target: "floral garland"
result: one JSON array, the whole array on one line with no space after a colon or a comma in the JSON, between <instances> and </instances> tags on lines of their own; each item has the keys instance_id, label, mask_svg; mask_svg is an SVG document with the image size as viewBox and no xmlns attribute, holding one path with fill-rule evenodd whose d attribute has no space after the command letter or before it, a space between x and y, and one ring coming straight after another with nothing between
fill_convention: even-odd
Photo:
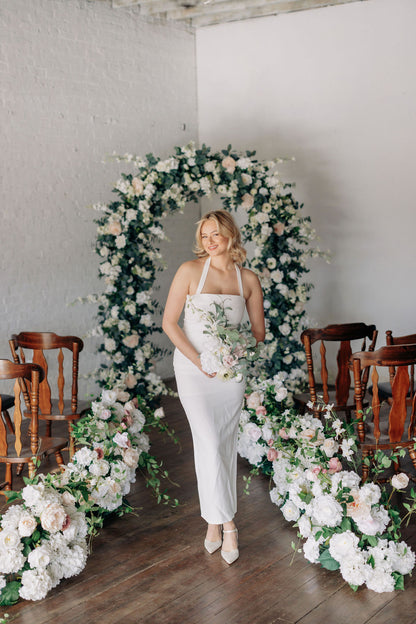
<instances>
[{"instance_id":1,"label":"floral garland","mask_svg":"<svg viewBox=\"0 0 416 624\"><path fill-rule=\"evenodd\" d=\"M246 399L245 409L241 415L238 451L254 468L253 473L262 471L271 476L274 486L270 492L271 499L281 510L286 520L294 522L298 529L298 537L305 540L302 548L305 558L330 570L339 569L343 578L355 591L361 584L376 592L386 592L404 588L404 576L410 574L415 564L415 554L401 538L400 527L403 521L398 510L390 506L391 494L374 483L361 484L353 460L357 452L356 439L352 432L352 426L346 425L332 412L332 406L323 406L321 419L311 414L300 415L285 405L287 390L284 385L287 376L282 372L272 379L254 384ZM407 475L401 474L392 478L393 489L405 489L408 482ZM405 503L408 518L416 509L416 492L411 491L411 504Z\"/></svg>"},{"instance_id":2,"label":"floral garland","mask_svg":"<svg viewBox=\"0 0 416 624\"><path fill-rule=\"evenodd\" d=\"M20 500L22 504L11 505L0 520L0 605L12 605L20 599L40 600L63 579L79 574L86 565L89 541L103 524L104 519L111 511L120 514L131 510L123 498L130 490L131 483L135 482L137 468L146 465L145 459L149 448L149 439L145 431L146 416L142 405L140 410L137 401L123 402L125 391L120 390L103 390L101 398L93 403L91 413L74 425L74 435L78 443L85 444L74 455L72 461L65 466L63 472L36 476L32 479L25 478L26 485L21 492L9 493L9 501ZM163 412L160 407L155 417L163 417Z\"/></svg>"}]
</instances>

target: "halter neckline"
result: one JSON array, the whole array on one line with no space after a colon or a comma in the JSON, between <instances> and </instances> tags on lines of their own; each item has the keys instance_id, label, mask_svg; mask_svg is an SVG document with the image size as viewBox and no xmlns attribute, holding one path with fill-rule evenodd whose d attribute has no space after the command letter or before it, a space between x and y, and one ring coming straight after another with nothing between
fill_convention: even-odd
<instances>
[{"instance_id":1,"label":"halter neckline","mask_svg":"<svg viewBox=\"0 0 416 624\"><path fill-rule=\"evenodd\" d=\"M239 295L232 295L224 293L203 293L201 292L204 286L210 265L210 259L212 258L208 257L205 262L199 283L197 289L195 293L196 295L203 294L223 294L227 296L240 296L244 298L243 291L243 287L242 283L241 272L237 264L234 264L236 270L237 278L239 289Z\"/></svg>"}]
</instances>

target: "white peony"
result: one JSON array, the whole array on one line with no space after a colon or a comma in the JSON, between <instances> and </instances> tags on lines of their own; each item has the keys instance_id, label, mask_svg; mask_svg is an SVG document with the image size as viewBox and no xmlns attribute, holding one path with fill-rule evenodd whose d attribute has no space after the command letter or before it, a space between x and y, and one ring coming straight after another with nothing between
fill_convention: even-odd
<instances>
[{"instance_id":1,"label":"white peony","mask_svg":"<svg viewBox=\"0 0 416 624\"><path fill-rule=\"evenodd\" d=\"M33 568L46 568L50 562L51 558L51 550L48 544L41 544L29 553L28 557L28 561L32 569Z\"/></svg>"},{"instance_id":2,"label":"white peony","mask_svg":"<svg viewBox=\"0 0 416 624\"><path fill-rule=\"evenodd\" d=\"M30 600L34 601L43 599L51 588L52 586L52 579L46 570L42 569L38 569L34 570L27 570L22 573L22 585L19 591L20 597L26 600Z\"/></svg>"},{"instance_id":3,"label":"white peony","mask_svg":"<svg viewBox=\"0 0 416 624\"><path fill-rule=\"evenodd\" d=\"M340 562L344 560L344 558L350 555L356 550L358 546L359 540L358 536L351 531L348 530L341 533L337 533L333 534L329 541L329 551L331 555L336 561Z\"/></svg>"},{"instance_id":4,"label":"white peony","mask_svg":"<svg viewBox=\"0 0 416 624\"><path fill-rule=\"evenodd\" d=\"M334 497L328 494L324 494L313 499L310 505L312 522L319 526L324 526L333 527L337 526L342 522L343 514L342 506L336 501Z\"/></svg>"}]
</instances>

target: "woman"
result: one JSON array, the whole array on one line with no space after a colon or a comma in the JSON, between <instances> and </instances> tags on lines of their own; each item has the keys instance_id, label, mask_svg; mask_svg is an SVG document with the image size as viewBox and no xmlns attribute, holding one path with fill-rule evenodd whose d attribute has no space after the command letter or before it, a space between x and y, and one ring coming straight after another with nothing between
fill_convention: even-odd
<instances>
[{"instance_id":1,"label":"woman","mask_svg":"<svg viewBox=\"0 0 416 624\"><path fill-rule=\"evenodd\" d=\"M174 367L179 397L188 419L192 432L201 514L208 524L204 546L211 554L222 546L221 555L228 564L233 563L239 556L236 526L233 519L236 512L236 478L238 425L244 396L245 384L234 379L224 381L203 370L200 357L206 340L203 312L215 310L215 303L223 305L229 324L239 326L246 307L250 321L252 333L258 343L264 340L265 332L262 292L258 278L251 270L239 268L247 257L241 242L241 235L231 215L222 209L207 213L197 224L195 252L197 259L183 263L174 277L166 303L162 327L176 348L174 355ZM178 324L184 305L185 311L183 330Z\"/></svg>"}]
</instances>

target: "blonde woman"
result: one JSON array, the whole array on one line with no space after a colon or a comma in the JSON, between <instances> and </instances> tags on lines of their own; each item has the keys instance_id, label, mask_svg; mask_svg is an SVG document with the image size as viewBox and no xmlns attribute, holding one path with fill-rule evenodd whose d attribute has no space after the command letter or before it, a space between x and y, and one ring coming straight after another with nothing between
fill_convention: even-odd
<instances>
[{"instance_id":1,"label":"blonde woman","mask_svg":"<svg viewBox=\"0 0 416 624\"><path fill-rule=\"evenodd\" d=\"M221 556L229 565L239 557L237 531L234 520L236 508L237 430L246 385L233 379L225 381L203 371L200 358L206 340L204 320L194 310L215 310L213 303L223 304L230 324L238 326L241 322L246 308L250 322L252 333L257 342L263 341L265 333L262 291L257 277L251 270L241 268L246 257L239 230L230 214L223 210L208 212L197 224L195 253L197 258L181 265L173 280L166 303L162 328L175 346L174 367L179 396L189 422L193 439L196 476L202 517L208 524L204 546L210 554L221 548ZM179 320L184 306L185 310L183 329L179 325Z\"/></svg>"}]
</instances>

